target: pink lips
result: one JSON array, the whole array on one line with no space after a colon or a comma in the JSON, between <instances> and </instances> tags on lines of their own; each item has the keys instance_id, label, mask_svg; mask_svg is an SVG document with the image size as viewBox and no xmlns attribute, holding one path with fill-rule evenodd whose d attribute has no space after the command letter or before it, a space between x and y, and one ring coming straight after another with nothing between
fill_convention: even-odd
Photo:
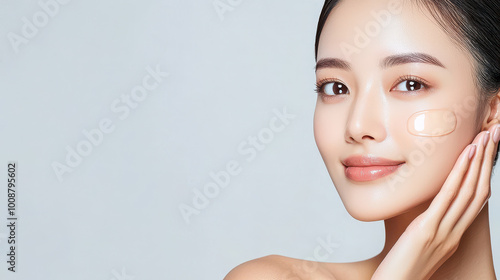
<instances>
[{"instance_id":1,"label":"pink lips","mask_svg":"<svg viewBox=\"0 0 500 280\"><path fill-rule=\"evenodd\" d=\"M376 157L360 156L351 156L341 161L345 167L345 173L346 177L354 181L363 182L375 180L386 176L396 171L405 161L399 161L391 160L383 158Z\"/></svg>"}]
</instances>

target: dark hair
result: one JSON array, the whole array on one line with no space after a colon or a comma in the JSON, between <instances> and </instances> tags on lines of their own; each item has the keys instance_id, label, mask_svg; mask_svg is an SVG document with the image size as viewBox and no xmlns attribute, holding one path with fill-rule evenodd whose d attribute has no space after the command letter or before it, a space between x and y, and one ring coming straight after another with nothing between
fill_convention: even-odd
<instances>
[{"instance_id":1,"label":"dark hair","mask_svg":"<svg viewBox=\"0 0 500 280\"><path fill-rule=\"evenodd\" d=\"M483 109L489 99L498 93L500 86L500 1L496 0L410 0L410 2L426 9L446 33L450 36L457 46L471 54L473 60L474 70L476 74L475 83L479 94L476 118L476 123L480 122ZM325 0L318 22L315 44L315 57L317 60L319 40L322 30L328 17L332 10L341 0ZM498 151L493 163L495 166L498 159Z\"/></svg>"}]
</instances>

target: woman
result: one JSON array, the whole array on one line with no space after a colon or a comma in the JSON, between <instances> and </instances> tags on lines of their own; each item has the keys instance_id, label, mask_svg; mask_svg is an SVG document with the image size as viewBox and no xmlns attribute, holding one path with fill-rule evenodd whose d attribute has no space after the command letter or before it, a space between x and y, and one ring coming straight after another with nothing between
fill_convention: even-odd
<instances>
[{"instance_id":1,"label":"woman","mask_svg":"<svg viewBox=\"0 0 500 280\"><path fill-rule=\"evenodd\" d=\"M493 265L489 227L488 204L491 174L496 161L500 134L500 2L488 0L326 0L319 20L316 42L316 71L318 96L314 122L315 139L331 178L348 212L355 218L362 221L384 220L386 235L385 246L380 254L370 259L352 263L327 263L313 262L272 255L247 262L233 269L225 279L482 279L496 279Z\"/></svg>"}]
</instances>

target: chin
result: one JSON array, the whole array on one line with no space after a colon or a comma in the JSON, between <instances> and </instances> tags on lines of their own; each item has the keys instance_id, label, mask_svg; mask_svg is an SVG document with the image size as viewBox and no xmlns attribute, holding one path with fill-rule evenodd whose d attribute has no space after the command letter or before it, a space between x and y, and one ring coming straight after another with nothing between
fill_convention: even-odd
<instances>
[{"instance_id":1,"label":"chin","mask_svg":"<svg viewBox=\"0 0 500 280\"><path fill-rule=\"evenodd\" d=\"M357 220L365 222L370 222L384 220L388 219L408 211L410 209L387 209L387 206L383 209L376 205L368 205L366 204L358 205L358 203L344 203L345 208L350 215Z\"/></svg>"},{"instance_id":2,"label":"chin","mask_svg":"<svg viewBox=\"0 0 500 280\"><path fill-rule=\"evenodd\" d=\"M345 198L341 196L344 206L349 214L354 218L360 221L368 222L386 220L409 212L413 212L417 215L426 210L431 201L435 196L435 192L424 195L408 197L408 196L382 198L377 200L368 200Z\"/></svg>"},{"instance_id":3,"label":"chin","mask_svg":"<svg viewBox=\"0 0 500 280\"><path fill-rule=\"evenodd\" d=\"M351 216L357 220L365 222L370 222L377 221L386 220L405 213L410 211L414 207L399 209L392 208L390 209L380 209L380 207L375 206L371 207L366 205L356 205L352 206L348 204L344 204L348 212Z\"/></svg>"},{"instance_id":4,"label":"chin","mask_svg":"<svg viewBox=\"0 0 500 280\"><path fill-rule=\"evenodd\" d=\"M383 183L359 185L346 182L341 182L334 184L346 210L352 217L360 221L368 222L386 220L409 212L416 211L418 212L426 209L418 207L432 201L439 190L439 183L435 185L431 184L419 185L421 184L409 184L403 187L395 189L391 189Z\"/></svg>"}]
</instances>

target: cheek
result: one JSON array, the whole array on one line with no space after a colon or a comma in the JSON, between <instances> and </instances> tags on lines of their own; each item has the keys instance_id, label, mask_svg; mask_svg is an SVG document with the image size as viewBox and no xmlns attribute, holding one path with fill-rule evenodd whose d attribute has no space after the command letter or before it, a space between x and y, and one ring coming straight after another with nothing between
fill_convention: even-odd
<instances>
[{"instance_id":1,"label":"cheek","mask_svg":"<svg viewBox=\"0 0 500 280\"><path fill-rule=\"evenodd\" d=\"M438 137L446 135L452 133L456 129L457 123L457 118L454 112L450 110L435 109L433 110L428 110L422 111L415 113L408 119L407 124L407 131L411 134L417 136L434 137Z\"/></svg>"},{"instance_id":2,"label":"cheek","mask_svg":"<svg viewBox=\"0 0 500 280\"><path fill-rule=\"evenodd\" d=\"M438 174L445 173L456 154L460 149L461 145L460 140L463 140L463 136L464 130L457 130L457 119L456 115L452 110L442 109L432 109L430 110L418 111L409 116L405 128L405 140L408 144L405 148L405 156L407 159L407 168L418 170L432 171ZM429 175L428 177L434 178L438 177Z\"/></svg>"},{"instance_id":3,"label":"cheek","mask_svg":"<svg viewBox=\"0 0 500 280\"><path fill-rule=\"evenodd\" d=\"M327 165L329 161L333 160L336 155L336 153L343 144L342 144L345 127L341 124L345 124L345 114L340 107L332 108L329 106L318 102L314 115L314 136L318 149L324 160Z\"/></svg>"},{"instance_id":4,"label":"cheek","mask_svg":"<svg viewBox=\"0 0 500 280\"><path fill-rule=\"evenodd\" d=\"M405 190L405 194L417 201L422 201L432 198L441 188L452 169L458 157L463 150L472 140L474 136L474 125L470 119L460 119L454 110L425 110L411 113L408 117L403 129L404 133L399 133L397 141L404 147L401 147L407 162L405 166L398 171L392 182L393 187L400 187L399 190Z\"/></svg>"}]
</instances>

